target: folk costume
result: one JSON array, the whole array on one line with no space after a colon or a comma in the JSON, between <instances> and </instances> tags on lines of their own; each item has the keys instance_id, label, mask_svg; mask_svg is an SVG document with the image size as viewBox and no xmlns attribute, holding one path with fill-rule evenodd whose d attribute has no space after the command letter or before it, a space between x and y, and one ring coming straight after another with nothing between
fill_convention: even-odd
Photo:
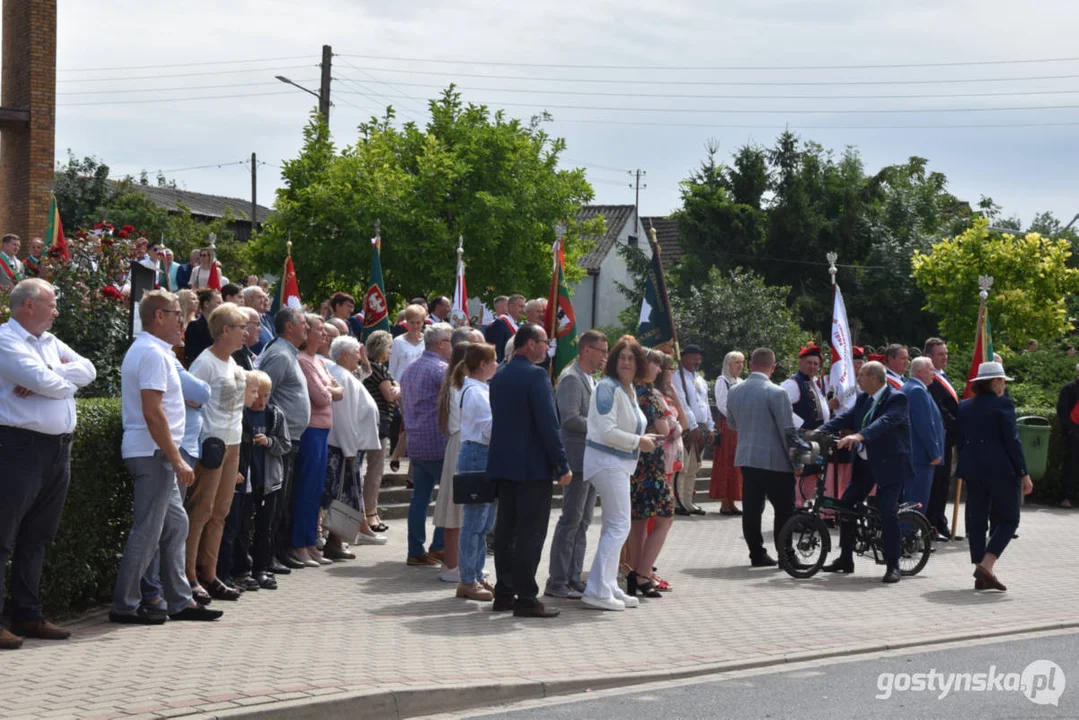
<instances>
[{"instance_id":1,"label":"folk costume","mask_svg":"<svg viewBox=\"0 0 1079 720\"><path fill-rule=\"evenodd\" d=\"M830 420L831 413L824 395L816 379L805 375L800 370L780 385L787 392L792 404L795 426L809 430L817 429ZM813 498L816 478L825 469L819 465L806 465L798 479L799 489L795 494L796 507L802 507L806 498ZM811 342L800 349L799 360L812 355L822 359L822 351L820 347Z\"/></svg>"}]
</instances>

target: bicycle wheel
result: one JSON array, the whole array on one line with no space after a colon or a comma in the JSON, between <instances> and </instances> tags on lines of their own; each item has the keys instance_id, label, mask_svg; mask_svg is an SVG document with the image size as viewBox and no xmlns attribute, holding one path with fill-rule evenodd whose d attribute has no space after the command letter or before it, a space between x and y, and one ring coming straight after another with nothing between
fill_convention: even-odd
<instances>
[{"instance_id":1,"label":"bicycle wheel","mask_svg":"<svg viewBox=\"0 0 1079 720\"><path fill-rule=\"evenodd\" d=\"M908 510L899 513L898 517L901 531L901 547L899 564L901 575L908 576L914 576L924 568L930 557L933 531L928 521L922 513L912 510Z\"/></svg>"},{"instance_id":2,"label":"bicycle wheel","mask_svg":"<svg viewBox=\"0 0 1079 720\"><path fill-rule=\"evenodd\" d=\"M799 514L789 519L781 530L778 544L779 554L778 562L781 568L794 578L803 579L814 576L823 566L830 550L830 535L827 527L818 516L810 514Z\"/></svg>"}]
</instances>

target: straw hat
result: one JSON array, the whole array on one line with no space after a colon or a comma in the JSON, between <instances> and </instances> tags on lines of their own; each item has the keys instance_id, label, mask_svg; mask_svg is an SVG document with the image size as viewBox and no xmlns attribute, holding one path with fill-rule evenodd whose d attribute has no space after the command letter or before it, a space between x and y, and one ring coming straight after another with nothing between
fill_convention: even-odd
<instances>
[{"instance_id":1,"label":"straw hat","mask_svg":"<svg viewBox=\"0 0 1079 720\"><path fill-rule=\"evenodd\" d=\"M1014 379L1006 376L1002 364L998 362L984 362L979 365L977 377L973 378L974 381L987 380L1002 378L1009 382Z\"/></svg>"}]
</instances>

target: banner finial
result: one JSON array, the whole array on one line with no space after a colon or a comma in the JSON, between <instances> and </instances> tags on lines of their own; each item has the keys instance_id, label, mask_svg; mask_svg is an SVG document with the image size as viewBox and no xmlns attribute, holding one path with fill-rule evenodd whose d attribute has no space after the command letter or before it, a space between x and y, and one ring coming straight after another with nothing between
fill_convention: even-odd
<instances>
[{"instance_id":1,"label":"banner finial","mask_svg":"<svg viewBox=\"0 0 1079 720\"><path fill-rule=\"evenodd\" d=\"M829 268L828 271L831 277L831 282L832 286L836 286L836 279L837 269L836 262L838 255L833 251L826 254L826 258L829 264Z\"/></svg>"}]
</instances>

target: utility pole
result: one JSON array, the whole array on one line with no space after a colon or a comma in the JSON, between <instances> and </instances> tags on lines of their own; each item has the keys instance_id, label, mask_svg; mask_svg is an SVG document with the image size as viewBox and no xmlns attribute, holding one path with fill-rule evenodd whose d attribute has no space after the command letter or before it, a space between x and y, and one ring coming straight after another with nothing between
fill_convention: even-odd
<instances>
[{"instance_id":1,"label":"utility pole","mask_svg":"<svg viewBox=\"0 0 1079 720\"><path fill-rule=\"evenodd\" d=\"M254 236L256 230L257 210L257 162L256 153L252 152L250 161L251 173L251 234L249 239Z\"/></svg>"},{"instance_id":2,"label":"utility pole","mask_svg":"<svg viewBox=\"0 0 1079 720\"><path fill-rule=\"evenodd\" d=\"M330 100L331 85L332 49L330 45L323 45L322 51L321 74L321 78L319 94L319 111L327 125L329 124Z\"/></svg>"},{"instance_id":3,"label":"utility pole","mask_svg":"<svg viewBox=\"0 0 1079 720\"><path fill-rule=\"evenodd\" d=\"M646 189L647 185L641 182L642 178L646 175L646 171L638 168L635 173L628 171L626 172L632 176L635 176L635 183L629 185L635 188L635 216L634 235L636 235L636 230L639 224L639 196L641 189Z\"/></svg>"}]
</instances>

